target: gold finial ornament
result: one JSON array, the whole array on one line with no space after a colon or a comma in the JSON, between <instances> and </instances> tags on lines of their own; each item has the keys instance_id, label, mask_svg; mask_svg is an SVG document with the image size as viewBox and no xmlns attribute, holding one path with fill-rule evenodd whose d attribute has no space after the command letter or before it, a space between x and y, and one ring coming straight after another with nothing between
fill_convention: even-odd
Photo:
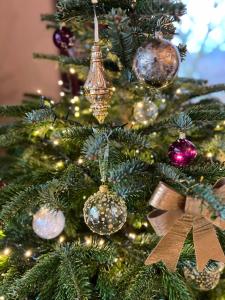
<instances>
[{"instance_id":1,"label":"gold finial ornament","mask_svg":"<svg viewBox=\"0 0 225 300\"><path fill-rule=\"evenodd\" d=\"M91 55L90 68L88 76L86 81L84 85L84 89L85 95L88 100L91 104L91 108L93 112L93 114L99 122L99 123L103 123L108 113L109 104L112 93L112 90L109 82L106 78L103 62L103 59L100 45L99 44L99 37L98 20L96 14L95 5L94 6L94 13L95 35L95 41L91 51ZM92 0L92 3L95 4L98 2L97 0Z\"/></svg>"},{"instance_id":2,"label":"gold finial ornament","mask_svg":"<svg viewBox=\"0 0 225 300\"><path fill-rule=\"evenodd\" d=\"M98 43L96 43L92 46L91 55L91 60L89 73L86 81L84 87L86 97L91 104L91 108L93 112L93 114L99 122L99 123L103 123L108 113L109 104L111 95L110 83L107 81L103 64L102 54L101 49Z\"/></svg>"}]
</instances>

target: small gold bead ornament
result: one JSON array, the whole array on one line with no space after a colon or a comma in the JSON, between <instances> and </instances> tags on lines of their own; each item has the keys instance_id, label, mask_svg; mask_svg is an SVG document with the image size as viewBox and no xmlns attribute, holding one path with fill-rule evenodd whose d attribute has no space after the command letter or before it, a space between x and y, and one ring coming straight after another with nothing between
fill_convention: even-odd
<instances>
[{"instance_id":1,"label":"small gold bead ornament","mask_svg":"<svg viewBox=\"0 0 225 300\"><path fill-rule=\"evenodd\" d=\"M93 112L93 114L99 122L100 124L104 123L105 118L108 114L108 108L110 107L109 103L112 95L112 91L111 86L109 82L106 78L106 76L103 63L103 59L100 45L99 44L99 35L98 20L96 14L95 5L99 2L96 0L91 0L94 5L94 13L95 35L95 41L92 47L91 54L90 69L88 74L87 79L84 85L84 89L85 95L87 99L91 104L91 108Z\"/></svg>"}]
</instances>

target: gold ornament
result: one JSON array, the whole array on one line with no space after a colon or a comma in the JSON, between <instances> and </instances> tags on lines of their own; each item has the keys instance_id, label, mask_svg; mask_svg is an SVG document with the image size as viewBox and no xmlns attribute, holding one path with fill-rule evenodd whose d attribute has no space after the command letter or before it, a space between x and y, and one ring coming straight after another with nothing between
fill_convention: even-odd
<instances>
[{"instance_id":1,"label":"gold ornament","mask_svg":"<svg viewBox=\"0 0 225 300\"><path fill-rule=\"evenodd\" d=\"M196 267L194 263L187 261L185 264L184 269L183 267L184 276L189 283L195 288L202 291L207 291L211 290L215 288L219 282L222 273L224 269L224 263L218 262L211 262L206 266L202 272L199 272Z\"/></svg>"},{"instance_id":2,"label":"gold ornament","mask_svg":"<svg viewBox=\"0 0 225 300\"><path fill-rule=\"evenodd\" d=\"M95 32L95 42L92 47L91 56L90 68L88 76L84 86L85 95L88 100L91 104L91 108L93 112L93 114L99 122L99 123L103 123L108 113L109 103L112 93L109 82L106 78L103 62L102 54L101 49L99 43L99 37L98 22L94 5L94 12L95 18L94 16ZM96 3L93 0L92 3Z\"/></svg>"},{"instance_id":3,"label":"gold ornament","mask_svg":"<svg viewBox=\"0 0 225 300\"><path fill-rule=\"evenodd\" d=\"M108 113L109 103L111 96L111 92L110 85L106 78L104 69L101 49L97 42L95 43L92 48L90 69L88 76L84 86L85 93L86 97L91 104L91 108L93 112L93 114L99 122L99 123L103 123Z\"/></svg>"},{"instance_id":4,"label":"gold ornament","mask_svg":"<svg viewBox=\"0 0 225 300\"><path fill-rule=\"evenodd\" d=\"M114 233L121 229L126 221L127 215L127 208L124 200L116 194L110 191L107 185L101 185L98 192L88 198L88 199L85 203L83 211L84 217L85 222L90 229L94 232L100 235L109 235Z\"/></svg>"}]
</instances>

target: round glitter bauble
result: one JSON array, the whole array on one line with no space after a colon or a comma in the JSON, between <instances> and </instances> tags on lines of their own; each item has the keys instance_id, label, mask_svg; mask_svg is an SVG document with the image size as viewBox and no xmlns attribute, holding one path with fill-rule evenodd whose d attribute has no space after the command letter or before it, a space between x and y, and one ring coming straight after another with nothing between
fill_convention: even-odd
<instances>
[{"instance_id":1,"label":"round glitter bauble","mask_svg":"<svg viewBox=\"0 0 225 300\"><path fill-rule=\"evenodd\" d=\"M65 226L65 218L63 212L59 210L51 210L47 208L43 207L33 216L33 222L32 224L34 232L40 237L44 239L53 239L57 237L63 230Z\"/></svg>"},{"instance_id":2,"label":"round glitter bauble","mask_svg":"<svg viewBox=\"0 0 225 300\"><path fill-rule=\"evenodd\" d=\"M140 124L147 125L151 124L157 117L158 115L158 108L156 104L151 101L147 98L142 101L135 103L134 107L133 116L136 122Z\"/></svg>"},{"instance_id":3,"label":"round glitter bauble","mask_svg":"<svg viewBox=\"0 0 225 300\"><path fill-rule=\"evenodd\" d=\"M70 29L66 27L62 27L61 29L57 29L54 33L53 35L53 39L55 46L62 50L64 49L68 49L74 46L74 38L73 34L70 30Z\"/></svg>"},{"instance_id":4,"label":"round glitter bauble","mask_svg":"<svg viewBox=\"0 0 225 300\"><path fill-rule=\"evenodd\" d=\"M121 229L126 221L127 215L127 208L124 200L113 192L109 191L107 185L101 185L98 192L88 198L88 199L85 203L83 211L84 217L85 222L90 229L94 232L100 235L109 235L114 233Z\"/></svg>"},{"instance_id":5,"label":"round glitter bauble","mask_svg":"<svg viewBox=\"0 0 225 300\"><path fill-rule=\"evenodd\" d=\"M219 283L221 274L223 271L225 266L224 263L218 262L211 262L206 266L202 272L198 272L194 263L188 262L186 262L184 267L183 269L184 275L188 283L189 283L195 288L202 291L208 291L214 289L217 285Z\"/></svg>"},{"instance_id":6,"label":"round glitter bauble","mask_svg":"<svg viewBox=\"0 0 225 300\"><path fill-rule=\"evenodd\" d=\"M176 47L169 41L162 38L156 38L146 45L146 46L138 48L138 49L133 61L133 70L137 77L139 81L144 82L155 88L159 88L167 86L173 80L177 73L179 69L180 63L180 55Z\"/></svg>"},{"instance_id":7,"label":"round glitter bauble","mask_svg":"<svg viewBox=\"0 0 225 300\"><path fill-rule=\"evenodd\" d=\"M168 154L170 161L171 164L177 167L184 167L189 165L197 155L197 150L194 144L190 141L185 138L180 138L170 145L169 149Z\"/></svg>"}]
</instances>

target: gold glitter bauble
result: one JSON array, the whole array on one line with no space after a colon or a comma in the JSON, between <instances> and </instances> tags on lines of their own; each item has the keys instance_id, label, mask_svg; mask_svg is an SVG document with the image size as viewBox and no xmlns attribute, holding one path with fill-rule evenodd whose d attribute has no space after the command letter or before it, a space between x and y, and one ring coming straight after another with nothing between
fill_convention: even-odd
<instances>
[{"instance_id":1,"label":"gold glitter bauble","mask_svg":"<svg viewBox=\"0 0 225 300\"><path fill-rule=\"evenodd\" d=\"M142 101L135 103L134 108L133 116L136 122L140 124L147 125L151 124L157 117L158 115L158 108L156 104L149 100L151 99L147 98Z\"/></svg>"},{"instance_id":2,"label":"gold glitter bauble","mask_svg":"<svg viewBox=\"0 0 225 300\"><path fill-rule=\"evenodd\" d=\"M155 38L149 43L145 46L138 49L133 62L133 70L139 80L148 84L153 87L158 88L164 87L168 85L172 81L176 75L179 69L180 63L180 55L176 47L169 41L162 38Z\"/></svg>"},{"instance_id":3,"label":"gold glitter bauble","mask_svg":"<svg viewBox=\"0 0 225 300\"><path fill-rule=\"evenodd\" d=\"M127 208L124 200L113 192L109 191L107 185L101 185L98 192L88 198L88 199L85 203L83 211L84 217L85 222L90 229L94 232L100 235L109 235L114 233L121 229L126 221L127 215Z\"/></svg>"},{"instance_id":4,"label":"gold glitter bauble","mask_svg":"<svg viewBox=\"0 0 225 300\"><path fill-rule=\"evenodd\" d=\"M208 263L208 264L202 272L198 272L198 271L194 263L188 262L186 262L183 270L186 280L195 288L202 291L208 291L214 289L218 284L220 280L221 273L223 272L225 266L224 263L218 262L212 262Z\"/></svg>"},{"instance_id":5,"label":"gold glitter bauble","mask_svg":"<svg viewBox=\"0 0 225 300\"><path fill-rule=\"evenodd\" d=\"M85 95L88 100L91 104L91 108L93 112L93 114L100 123L104 122L105 118L108 114L108 109L110 106L109 104L112 92L109 81L107 81L103 64L102 52L100 47L96 42L92 48L90 68L88 76L84 86Z\"/></svg>"}]
</instances>

